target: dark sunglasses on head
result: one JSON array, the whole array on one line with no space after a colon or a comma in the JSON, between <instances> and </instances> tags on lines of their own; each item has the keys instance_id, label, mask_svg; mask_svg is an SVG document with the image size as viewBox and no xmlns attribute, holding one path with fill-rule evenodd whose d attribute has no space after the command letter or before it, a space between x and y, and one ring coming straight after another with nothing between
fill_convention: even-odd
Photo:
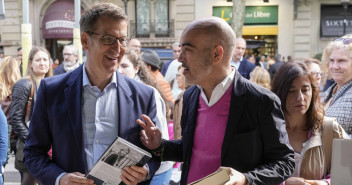
<instances>
[{"instance_id":1,"label":"dark sunglasses on head","mask_svg":"<svg viewBox=\"0 0 352 185\"><path fill-rule=\"evenodd\" d=\"M334 42L343 41L341 42L345 45L349 45L348 44L352 43L352 38L342 38L340 37L333 40Z\"/></svg>"}]
</instances>

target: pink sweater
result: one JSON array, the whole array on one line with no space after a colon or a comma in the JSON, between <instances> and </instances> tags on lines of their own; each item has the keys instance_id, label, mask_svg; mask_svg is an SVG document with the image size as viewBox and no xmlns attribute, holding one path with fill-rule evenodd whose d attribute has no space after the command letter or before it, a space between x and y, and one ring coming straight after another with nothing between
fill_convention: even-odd
<instances>
[{"instance_id":1,"label":"pink sweater","mask_svg":"<svg viewBox=\"0 0 352 185\"><path fill-rule=\"evenodd\" d=\"M231 100L231 94L233 85L232 84L225 93L213 106L209 107L200 95L198 108L197 121L194 136L194 144L192 149L192 153L190 167L188 175L187 184L202 178L212 173L218 169L221 165L221 149L226 128L229 112Z\"/></svg>"}]
</instances>

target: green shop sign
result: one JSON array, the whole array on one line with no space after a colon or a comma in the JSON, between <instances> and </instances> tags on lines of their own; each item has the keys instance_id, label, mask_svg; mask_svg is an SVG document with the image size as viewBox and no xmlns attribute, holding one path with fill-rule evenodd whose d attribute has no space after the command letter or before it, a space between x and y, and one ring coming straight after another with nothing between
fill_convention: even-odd
<instances>
[{"instance_id":1,"label":"green shop sign","mask_svg":"<svg viewBox=\"0 0 352 185\"><path fill-rule=\"evenodd\" d=\"M259 24L268 25L276 25L278 21L278 6L246 6L245 8L245 12L244 25L261 25ZM222 7L213 7L213 16L219 17L223 19L229 23L231 23L232 13L232 6L224 6Z\"/></svg>"}]
</instances>

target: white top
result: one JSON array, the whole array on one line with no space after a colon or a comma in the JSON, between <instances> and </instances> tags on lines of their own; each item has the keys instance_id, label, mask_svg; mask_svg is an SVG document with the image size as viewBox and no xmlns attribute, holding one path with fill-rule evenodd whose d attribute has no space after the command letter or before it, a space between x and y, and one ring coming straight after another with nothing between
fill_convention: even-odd
<instances>
[{"instance_id":1,"label":"white top","mask_svg":"<svg viewBox=\"0 0 352 185\"><path fill-rule=\"evenodd\" d=\"M177 99L177 98L182 91L183 90L179 88L178 85L176 78L176 76L178 73L178 68L181 64L182 65L177 59L174 59L170 64L164 77L166 81L170 84L173 97L175 98L173 99ZM171 84L173 81L173 85L171 87Z\"/></svg>"}]
</instances>

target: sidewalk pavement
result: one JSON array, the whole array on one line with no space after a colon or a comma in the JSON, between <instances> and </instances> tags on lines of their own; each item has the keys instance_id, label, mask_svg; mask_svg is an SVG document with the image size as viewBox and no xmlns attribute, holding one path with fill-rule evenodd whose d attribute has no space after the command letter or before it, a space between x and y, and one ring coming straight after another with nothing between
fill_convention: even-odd
<instances>
[{"instance_id":1,"label":"sidewalk pavement","mask_svg":"<svg viewBox=\"0 0 352 185\"><path fill-rule=\"evenodd\" d=\"M10 156L8 163L5 168L4 177L4 185L18 185L22 184L20 182L21 180L20 173L15 169L14 164L15 157L11 155Z\"/></svg>"}]
</instances>

